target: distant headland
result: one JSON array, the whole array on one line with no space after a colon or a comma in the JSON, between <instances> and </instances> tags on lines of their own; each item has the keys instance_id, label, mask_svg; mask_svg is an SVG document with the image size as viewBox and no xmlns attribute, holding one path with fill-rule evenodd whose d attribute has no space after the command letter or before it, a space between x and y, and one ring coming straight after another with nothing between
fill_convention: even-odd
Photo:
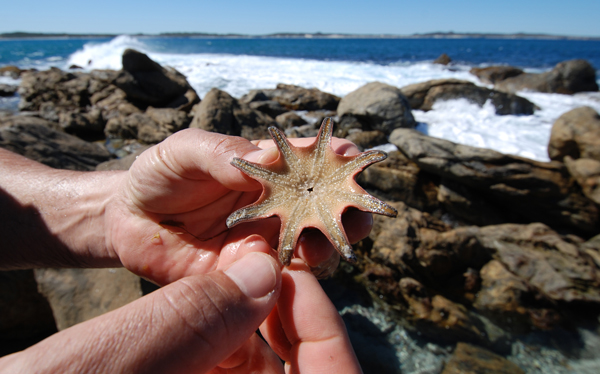
<instances>
[{"instance_id":1,"label":"distant headland","mask_svg":"<svg viewBox=\"0 0 600 374\"><path fill-rule=\"evenodd\" d=\"M418 33L407 35L385 34L356 34L334 33L277 33L256 35L229 33L225 34L197 32L166 32L157 34L146 34L142 33L132 34L127 34L136 37L170 37L193 38L301 38L310 39L314 38L331 39L341 38L350 39L465 39L536 39L559 40L600 40L600 36L571 36L547 34L525 33L514 33L510 34L492 33L466 33L444 32ZM33 32L9 32L7 33L0 33L0 39L21 39L44 38L112 38L122 34L49 33Z\"/></svg>"}]
</instances>

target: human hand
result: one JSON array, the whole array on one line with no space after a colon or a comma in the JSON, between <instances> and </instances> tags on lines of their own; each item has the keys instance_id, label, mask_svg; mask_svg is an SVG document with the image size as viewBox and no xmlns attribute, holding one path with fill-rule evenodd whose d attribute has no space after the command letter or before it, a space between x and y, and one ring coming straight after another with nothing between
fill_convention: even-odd
<instances>
[{"instance_id":1,"label":"human hand","mask_svg":"<svg viewBox=\"0 0 600 374\"><path fill-rule=\"evenodd\" d=\"M165 141L143 153L132 166L120 187L119 193L107 207L107 244L126 268L159 284L167 284L188 275L204 273L227 266L235 255L241 240L252 234L260 234L276 247L280 222L277 217L242 224L228 230L224 221L232 212L255 201L261 193L262 186L229 164L234 156L258 163L270 163L279 156L271 139L252 143L242 138L227 136L195 129L189 129L174 134ZM312 267L328 261L339 261L337 254L325 236L313 230L308 232L300 239L297 254ZM350 241L355 242L367 236L372 224L371 214L349 209L343 219ZM351 143L343 139L333 139L333 148L340 154L353 155L359 150ZM291 139L295 145L304 146L312 143L315 139Z\"/></svg>"},{"instance_id":2,"label":"human hand","mask_svg":"<svg viewBox=\"0 0 600 374\"><path fill-rule=\"evenodd\" d=\"M85 372L138 373L284 373L284 368L277 354L286 361L285 372L298 372L361 373L340 316L303 262L296 260L282 273L276 259L266 254L273 250L260 236L251 236L240 243L234 263L225 269L183 278L119 309L62 331L22 352L0 359L0 372L13 373L46 372L77 373ZM262 331L273 350L254 333L266 316Z\"/></svg>"}]
</instances>

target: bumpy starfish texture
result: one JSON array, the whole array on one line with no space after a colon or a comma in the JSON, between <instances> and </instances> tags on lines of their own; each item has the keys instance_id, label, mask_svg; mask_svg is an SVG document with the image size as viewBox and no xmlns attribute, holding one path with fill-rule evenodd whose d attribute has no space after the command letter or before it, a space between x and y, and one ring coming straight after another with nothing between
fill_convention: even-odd
<instances>
[{"instance_id":1,"label":"bumpy starfish texture","mask_svg":"<svg viewBox=\"0 0 600 374\"><path fill-rule=\"evenodd\" d=\"M285 265L289 265L300 234L304 228L313 227L323 232L343 258L350 262L355 262L356 258L343 227L341 217L347 207L355 207L361 210L396 218L397 212L394 208L364 191L353 179L358 173L371 164L384 160L387 156L386 152L375 150L367 151L354 156L344 156L336 154L331 146L333 121L327 117L322 124L316 140L312 145L305 147L296 147L290 144L284 134L278 128L270 127L269 131L280 153L280 157L273 163L266 165L261 165L236 158L230 163L263 185L263 192L256 202L232 213L227 219L226 224L230 228L242 222L252 221L277 215L281 221L278 251L280 260Z\"/></svg>"}]
</instances>

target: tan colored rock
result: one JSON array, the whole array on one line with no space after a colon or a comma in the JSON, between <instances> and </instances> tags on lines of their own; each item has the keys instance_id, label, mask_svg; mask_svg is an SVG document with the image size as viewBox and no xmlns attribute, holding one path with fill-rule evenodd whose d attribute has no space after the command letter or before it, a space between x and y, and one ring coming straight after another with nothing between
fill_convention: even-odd
<instances>
[{"instance_id":1,"label":"tan colored rock","mask_svg":"<svg viewBox=\"0 0 600 374\"><path fill-rule=\"evenodd\" d=\"M558 118L553 125L548 146L548 154L551 160L555 160L562 161L565 156L569 156L574 159L583 158L588 158L600 161L600 115L593 108L584 106L572 110L565 113Z\"/></svg>"},{"instance_id":2,"label":"tan colored rock","mask_svg":"<svg viewBox=\"0 0 600 374\"><path fill-rule=\"evenodd\" d=\"M565 164L573 177L581 187L584 194L591 200L600 205L600 161L592 159L582 158L574 160L568 155L564 159Z\"/></svg>"},{"instance_id":3,"label":"tan colored rock","mask_svg":"<svg viewBox=\"0 0 600 374\"><path fill-rule=\"evenodd\" d=\"M441 374L478 374L482 373L489 374L524 374L524 372L520 367L501 356L480 347L461 342L457 344L455 351L445 366Z\"/></svg>"}]
</instances>

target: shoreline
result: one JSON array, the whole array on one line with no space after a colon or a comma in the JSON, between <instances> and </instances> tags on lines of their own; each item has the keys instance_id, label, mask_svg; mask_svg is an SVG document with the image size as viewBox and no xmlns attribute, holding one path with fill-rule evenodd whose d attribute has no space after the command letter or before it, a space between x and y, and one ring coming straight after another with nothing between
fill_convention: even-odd
<instances>
[{"instance_id":1,"label":"shoreline","mask_svg":"<svg viewBox=\"0 0 600 374\"><path fill-rule=\"evenodd\" d=\"M14 32L0 33L0 40L25 40L48 39L96 39L113 38L122 35L145 38L194 38L252 39L522 39L545 40L565 40L600 41L600 36L576 36L541 34L516 33L512 34L480 33L463 33L443 32L405 35L385 34L354 34L332 33L277 33L261 35L204 33L184 33L174 32L170 33L148 34L141 33L133 34L86 34L52 33Z\"/></svg>"}]
</instances>

